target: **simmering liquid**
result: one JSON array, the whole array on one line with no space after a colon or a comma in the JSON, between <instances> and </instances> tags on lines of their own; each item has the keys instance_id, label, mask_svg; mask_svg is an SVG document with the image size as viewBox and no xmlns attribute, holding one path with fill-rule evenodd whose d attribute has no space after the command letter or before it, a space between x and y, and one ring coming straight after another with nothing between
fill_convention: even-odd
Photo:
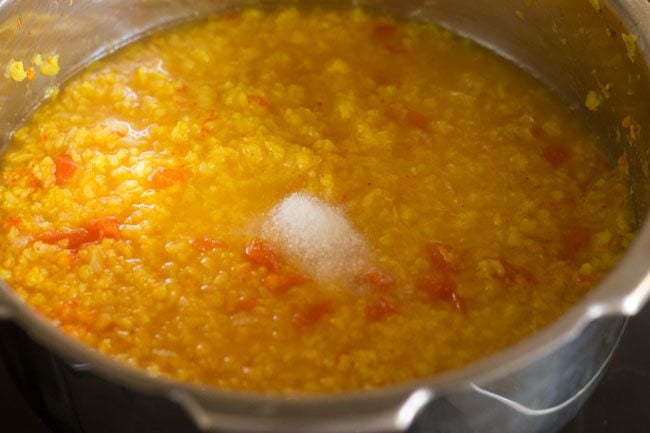
<instances>
[{"instance_id":1,"label":"simmering liquid","mask_svg":"<svg viewBox=\"0 0 650 433\"><path fill-rule=\"evenodd\" d=\"M148 37L91 66L65 85L57 97L45 103L25 126L16 131L0 166L0 274L27 302L66 333L113 358L155 374L226 389L274 393L328 393L380 387L457 368L510 345L553 321L574 304L613 267L633 236L624 175L604 156L590 132L560 100L527 74L492 53L431 24L398 21L360 11L285 10L274 12L251 10L192 23Z\"/></svg>"}]
</instances>

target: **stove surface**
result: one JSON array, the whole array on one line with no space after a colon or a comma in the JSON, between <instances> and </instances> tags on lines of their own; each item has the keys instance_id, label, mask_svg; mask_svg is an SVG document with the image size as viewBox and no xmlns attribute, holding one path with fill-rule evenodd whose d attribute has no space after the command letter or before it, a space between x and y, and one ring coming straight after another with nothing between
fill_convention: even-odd
<instances>
[{"instance_id":1,"label":"stove surface","mask_svg":"<svg viewBox=\"0 0 650 433\"><path fill-rule=\"evenodd\" d=\"M650 306L639 315L631 320L620 346L606 374L598 388L576 419L560 433L647 433L650 429L650 355ZM58 433L49 428L32 412L11 382L6 372L0 363L0 433Z\"/></svg>"}]
</instances>

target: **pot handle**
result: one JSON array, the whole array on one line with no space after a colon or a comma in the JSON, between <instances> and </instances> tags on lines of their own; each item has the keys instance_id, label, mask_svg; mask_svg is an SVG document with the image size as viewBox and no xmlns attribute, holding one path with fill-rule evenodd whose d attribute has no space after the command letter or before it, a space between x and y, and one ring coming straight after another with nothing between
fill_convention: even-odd
<instances>
[{"instance_id":1,"label":"pot handle","mask_svg":"<svg viewBox=\"0 0 650 433\"><path fill-rule=\"evenodd\" d=\"M299 407L293 407L292 412L278 410L270 404L259 404L255 410L231 412L214 408L207 408L207 404L202 404L199 399L185 391L179 390L172 392L171 399L183 407L202 432L257 433L391 433L404 432L409 429L423 407L433 400L433 392L422 388L412 393L396 405L374 411L365 409L360 412L350 412L348 403L338 403L339 414L334 411L328 414L323 411L317 415L308 408L304 411Z\"/></svg>"}]
</instances>

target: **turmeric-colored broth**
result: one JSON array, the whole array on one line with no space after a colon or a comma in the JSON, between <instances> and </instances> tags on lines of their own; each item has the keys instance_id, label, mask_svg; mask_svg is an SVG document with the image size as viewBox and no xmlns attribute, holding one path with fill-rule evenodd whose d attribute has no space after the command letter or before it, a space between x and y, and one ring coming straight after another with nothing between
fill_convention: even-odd
<instances>
[{"instance_id":1,"label":"turmeric-colored broth","mask_svg":"<svg viewBox=\"0 0 650 433\"><path fill-rule=\"evenodd\" d=\"M192 23L146 38L93 65L71 81L15 134L0 167L0 275L33 307L67 333L111 357L159 375L226 389L279 393L339 392L384 386L456 368L502 349L550 323L575 303L614 266L632 237L624 174L606 159L588 130L563 103L527 74L479 46L430 24L397 21L360 11L287 10L275 12L252 10ZM336 246L325 229L299 226L290 219L295 206L310 221L316 217L340 229ZM323 262L303 261L297 251L312 253Z\"/></svg>"}]
</instances>

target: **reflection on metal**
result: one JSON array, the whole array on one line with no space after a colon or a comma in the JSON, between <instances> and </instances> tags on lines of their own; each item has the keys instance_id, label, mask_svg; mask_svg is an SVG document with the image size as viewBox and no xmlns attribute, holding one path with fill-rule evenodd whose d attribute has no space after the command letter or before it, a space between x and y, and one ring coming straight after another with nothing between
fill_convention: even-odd
<instances>
[{"instance_id":1,"label":"reflection on metal","mask_svg":"<svg viewBox=\"0 0 650 433\"><path fill-rule=\"evenodd\" d=\"M203 431L207 431L212 424L211 418L196 401L196 400L185 392L180 390L174 390L170 393L169 398L177 403L187 411L197 426Z\"/></svg>"},{"instance_id":2,"label":"reflection on metal","mask_svg":"<svg viewBox=\"0 0 650 433\"><path fill-rule=\"evenodd\" d=\"M397 411L389 408L375 412L362 409L351 416L322 418L311 417L299 409L293 415L297 418L292 420L284 419L270 406L266 408L265 413L229 413L224 410L208 410L193 396L184 391L174 390L169 395L170 399L176 402L188 412L198 427L203 431L230 431L240 433L257 433L261 431L277 433L285 433L289 431L296 431L314 433L350 432L359 433L369 433L380 432L385 433L407 431L425 405L431 401L433 394L427 390L417 390L401 406Z\"/></svg>"},{"instance_id":3,"label":"reflection on metal","mask_svg":"<svg viewBox=\"0 0 650 433\"><path fill-rule=\"evenodd\" d=\"M537 409L529 407L506 397L487 390L475 384L471 384L471 388L480 394L495 400L511 408L522 415L534 417L549 415L559 412L564 409L569 407L590 391L601 377L608 365L615 352L615 349L621 337L619 336L614 347L610 352L598 370L593 375L589 381L575 392L569 399L557 405L543 409Z\"/></svg>"},{"instance_id":4,"label":"reflection on metal","mask_svg":"<svg viewBox=\"0 0 650 433\"><path fill-rule=\"evenodd\" d=\"M398 412L395 421L395 425L398 430L407 430L412 424L418 414L431 400L433 396L432 392L429 390L418 390L406 401Z\"/></svg>"},{"instance_id":5,"label":"reflection on metal","mask_svg":"<svg viewBox=\"0 0 650 433\"><path fill-rule=\"evenodd\" d=\"M93 366L89 363L71 363L70 366L73 370L80 372L88 372L92 371Z\"/></svg>"},{"instance_id":6,"label":"reflection on metal","mask_svg":"<svg viewBox=\"0 0 650 433\"><path fill-rule=\"evenodd\" d=\"M625 298L621 309L622 313L631 316L638 314L644 307L650 295L650 274L645 276L645 278L630 295Z\"/></svg>"}]
</instances>

